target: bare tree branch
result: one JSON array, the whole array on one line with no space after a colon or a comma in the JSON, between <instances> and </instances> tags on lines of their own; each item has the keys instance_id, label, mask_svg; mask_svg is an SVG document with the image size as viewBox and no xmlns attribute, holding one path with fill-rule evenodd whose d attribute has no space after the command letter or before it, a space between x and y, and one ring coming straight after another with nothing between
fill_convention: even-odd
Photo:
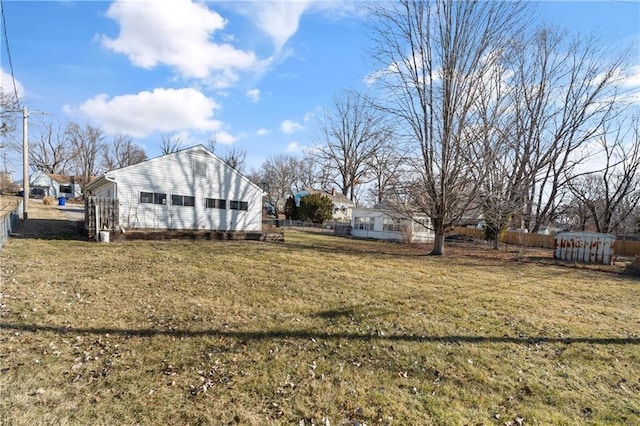
<instances>
[{"instance_id":1,"label":"bare tree branch","mask_svg":"<svg viewBox=\"0 0 640 426\"><path fill-rule=\"evenodd\" d=\"M371 102L362 95L352 92L347 92L341 95L334 95L332 108L325 111L320 127L322 139L318 145L315 155L316 160L319 164L330 167L335 170L337 175L333 182L340 188L342 194L354 201L357 186L367 182L371 177L369 165L372 157L381 147L389 142L393 134L392 127L384 122L382 115L371 106Z\"/></svg>"},{"instance_id":2,"label":"bare tree branch","mask_svg":"<svg viewBox=\"0 0 640 426\"><path fill-rule=\"evenodd\" d=\"M435 231L435 241L432 254L444 254L444 234L446 227L464 214L473 202L479 189L478 171L473 168L474 141L466 130L472 118L472 109L479 96L476 83L494 64L493 51L499 51L517 27L525 5L519 2L473 2L446 0L427 2L402 0L373 8L375 43L374 56L383 69L374 76L377 87L381 90L379 106L398 120L404 132L404 137L414 146L414 176L406 191L411 197L414 205L430 217Z\"/></svg>"},{"instance_id":3,"label":"bare tree branch","mask_svg":"<svg viewBox=\"0 0 640 426\"><path fill-rule=\"evenodd\" d=\"M167 133L161 135L161 144L160 148L162 156L179 151L183 148L183 140L179 135L175 134L172 135Z\"/></svg>"},{"instance_id":4,"label":"bare tree branch","mask_svg":"<svg viewBox=\"0 0 640 426\"><path fill-rule=\"evenodd\" d=\"M113 139L111 144L105 144L103 156L104 156L104 169L109 170L125 167L142 162L147 158L146 154L143 149L135 144L130 136L120 134L116 134Z\"/></svg>"}]
</instances>

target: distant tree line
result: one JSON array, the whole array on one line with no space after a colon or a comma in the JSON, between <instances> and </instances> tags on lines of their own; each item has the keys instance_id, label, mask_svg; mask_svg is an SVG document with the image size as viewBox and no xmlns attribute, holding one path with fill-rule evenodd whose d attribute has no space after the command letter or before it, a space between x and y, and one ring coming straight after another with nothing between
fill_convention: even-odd
<instances>
[{"instance_id":1,"label":"distant tree line","mask_svg":"<svg viewBox=\"0 0 640 426\"><path fill-rule=\"evenodd\" d=\"M93 178L104 171L124 167L144 161L147 157L145 152L129 135L117 134L108 137L101 128L90 125L82 126L76 122L56 123L32 123L33 132L29 144L29 165L31 170L60 175L75 176L76 180L83 188ZM13 147L18 151L22 151L22 145Z\"/></svg>"}]
</instances>

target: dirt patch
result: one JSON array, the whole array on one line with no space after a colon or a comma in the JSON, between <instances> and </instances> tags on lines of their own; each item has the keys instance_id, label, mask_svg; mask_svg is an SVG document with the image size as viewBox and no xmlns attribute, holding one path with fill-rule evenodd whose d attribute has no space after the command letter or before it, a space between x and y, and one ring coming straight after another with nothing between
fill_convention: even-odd
<instances>
[{"instance_id":1,"label":"dirt patch","mask_svg":"<svg viewBox=\"0 0 640 426\"><path fill-rule=\"evenodd\" d=\"M626 267L623 271L624 274L636 277L640 277L640 257L638 257Z\"/></svg>"}]
</instances>

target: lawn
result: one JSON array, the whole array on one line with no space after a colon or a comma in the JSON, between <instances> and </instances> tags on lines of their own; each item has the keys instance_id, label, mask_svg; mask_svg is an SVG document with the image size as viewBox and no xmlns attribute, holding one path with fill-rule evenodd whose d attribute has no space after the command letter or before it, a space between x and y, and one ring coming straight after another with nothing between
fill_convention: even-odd
<instances>
[{"instance_id":1,"label":"lawn","mask_svg":"<svg viewBox=\"0 0 640 426\"><path fill-rule=\"evenodd\" d=\"M469 256L462 250L447 257L427 257L428 248L410 248L399 244L359 241L300 231L287 231L285 244L236 241L130 241L107 244L71 240L12 238L0 255L2 273L0 319L0 424L216 424L421 425L633 424L640 418L640 285L639 280L610 273L537 262Z\"/></svg>"}]
</instances>

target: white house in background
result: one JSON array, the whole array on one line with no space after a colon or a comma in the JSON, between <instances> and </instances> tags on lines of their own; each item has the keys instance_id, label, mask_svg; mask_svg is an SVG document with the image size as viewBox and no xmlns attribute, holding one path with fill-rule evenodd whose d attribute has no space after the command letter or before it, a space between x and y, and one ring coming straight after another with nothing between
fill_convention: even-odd
<instances>
[{"instance_id":1,"label":"white house in background","mask_svg":"<svg viewBox=\"0 0 640 426\"><path fill-rule=\"evenodd\" d=\"M302 191L294 194L294 198L296 206L300 207L300 200L305 196L318 193L327 197L333 202L333 220L338 221L350 221L352 217L352 210L356 205L347 197L341 193L338 193L334 188L331 192L309 188L306 188Z\"/></svg>"},{"instance_id":2,"label":"white house in background","mask_svg":"<svg viewBox=\"0 0 640 426\"><path fill-rule=\"evenodd\" d=\"M31 196L39 197L50 196L55 198L59 198L63 197L68 199L79 198L82 196L82 192L80 184L76 182L74 177L57 174L46 173L42 171L37 171L30 175L29 182Z\"/></svg>"},{"instance_id":3,"label":"white house in background","mask_svg":"<svg viewBox=\"0 0 640 426\"><path fill-rule=\"evenodd\" d=\"M352 236L363 238L370 238L391 241L402 241L406 242L410 237L411 242L425 243L434 241L434 234L430 219L425 214L414 214L410 216L406 214L388 209L380 208L353 208L353 216L351 224L352 228L351 232Z\"/></svg>"},{"instance_id":4,"label":"white house in background","mask_svg":"<svg viewBox=\"0 0 640 426\"><path fill-rule=\"evenodd\" d=\"M193 147L144 161L137 164L107 172L89 185L87 189L94 197L117 198L119 202L119 226L126 228L149 229L205 230L228 231L262 231L262 189L220 159L201 144Z\"/></svg>"}]
</instances>

